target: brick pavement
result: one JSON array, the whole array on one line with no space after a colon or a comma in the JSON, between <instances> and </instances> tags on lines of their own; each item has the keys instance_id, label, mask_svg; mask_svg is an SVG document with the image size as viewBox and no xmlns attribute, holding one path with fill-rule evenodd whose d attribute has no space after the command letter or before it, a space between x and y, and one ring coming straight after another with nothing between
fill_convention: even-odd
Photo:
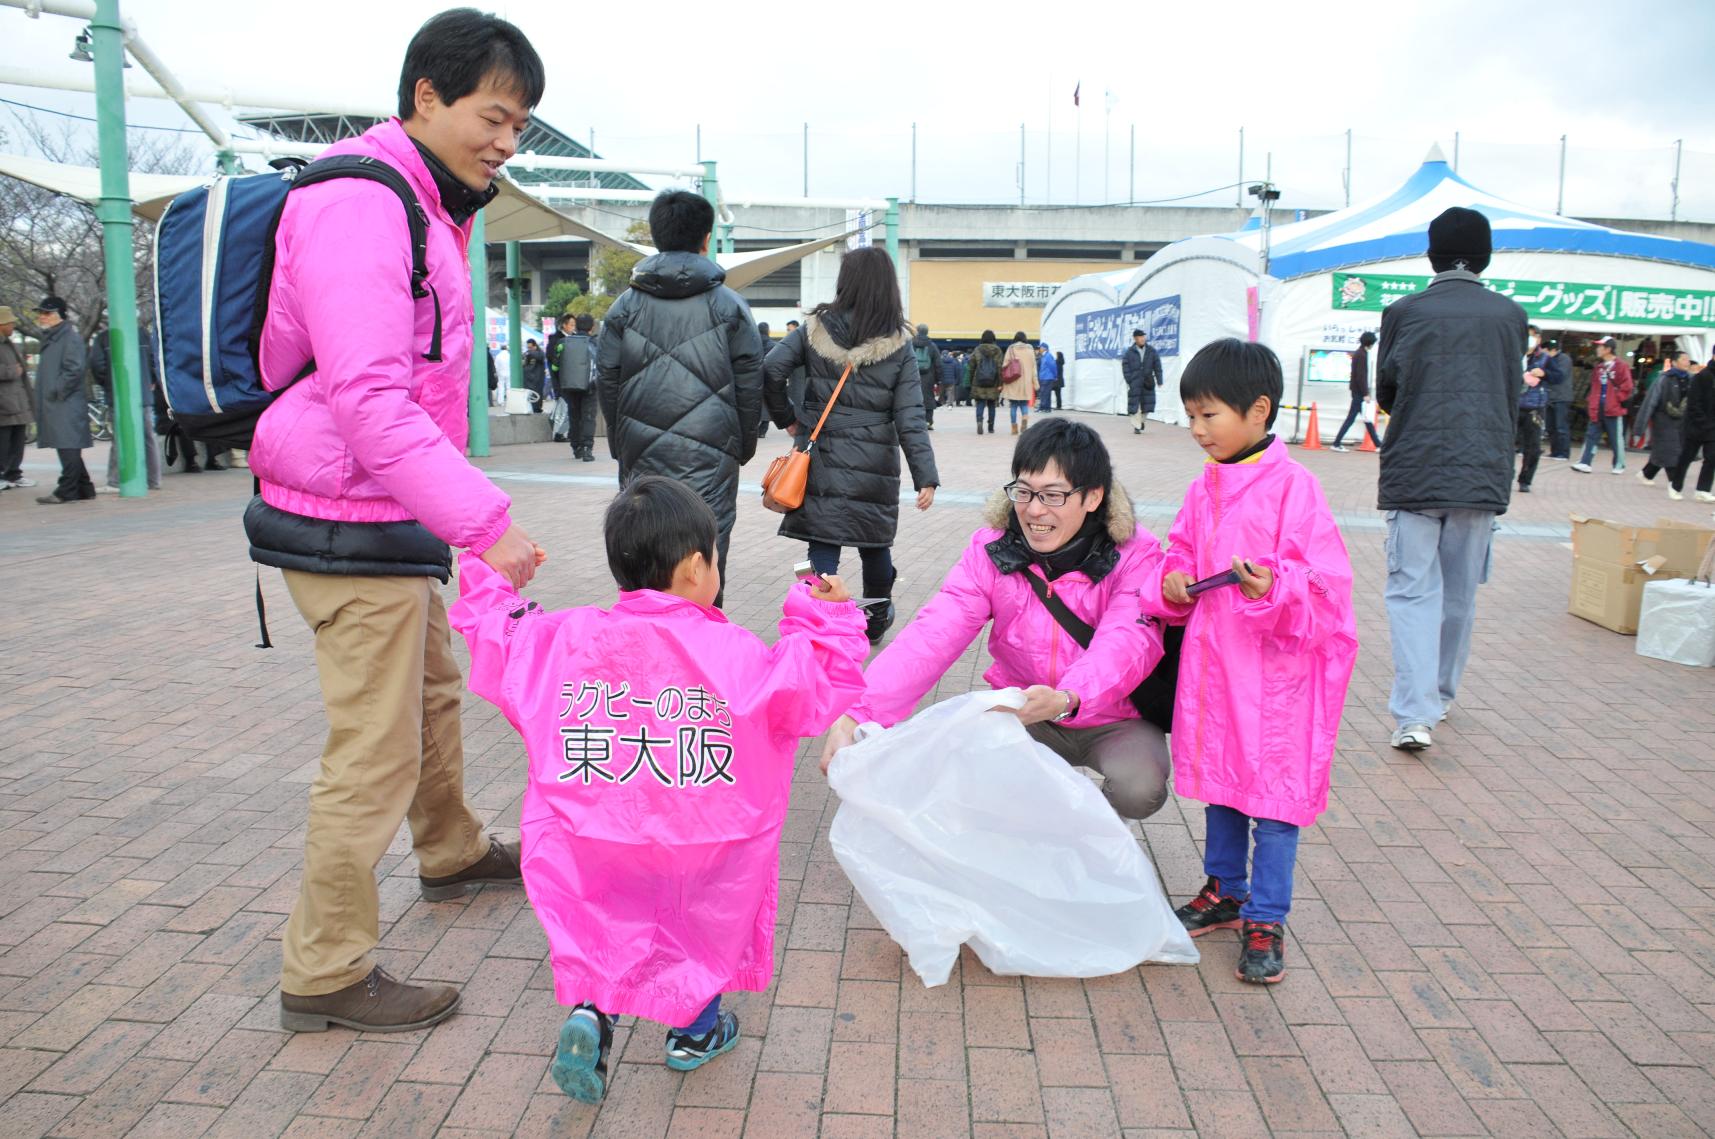
<instances>
[{"instance_id":1,"label":"brick pavement","mask_svg":"<svg viewBox=\"0 0 1715 1139\"><path fill-rule=\"evenodd\" d=\"M243 473L168 476L167 490L144 501L39 509L23 491L0 494L0 564L7 595L0 659L0 1136L398 1135L721 1136L1128 1136L1284 1132L1366 1135L1692 1135L1715 1119L1715 712L1710 675L1635 657L1631 641L1565 615L1568 509L1638 521L1708 518L1708 509L1623 480L1545 463L1536 492L1506 517L1462 698L1428 754L1411 758L1386 747L1382 531L1373 507L1374 456L1308 454L1342 519L1357 572L1361 659L1346 712L1330 810L1304 840L1286 983L1260 992L1232 980L1233 939L1206 938L1201 968L1153 967L1087 982L994 977L967 955L950 985L925 990L845 882L825 839L835 805L804 748L783 848L777 984L734 999L746 1037L730 1057L687 1077L661 1066L659 1029L620 1030L615 1086L600 1113L563 1098L545 1073L557 1021L541 935L518 890L490 890L453 903L421 903L404 833L382 863L383 962L397 974L461 983L463 1012L434 1030L388 1036L282 1034L275 1018L280 929L295 893L305 802L323 731L309 636L269 573L275 651L253 650L252 576L237 523L249 486ZM546 445L505 449L484 464L516 498L518 516L556 559L532 594L549 607L609 599L597 527L613 467L577 465ZM935 438L947 493L929 515L907 511L899 542L902 609L920 605L975 525L982 495L1003 480L1010 438L976 438L964 413L945 412ZM1184 433L1157 425L1136 439L1120 419L1100 419L1146 524L1163 533L1199 457ZM733 618L766 630L797 549L772 537L773 520L747 494L731 567ZM521 748L492 708L467 703L470 795L499 831L515 828L521 792ZM1199 886L1200 811L1176 800L1139 831L1176 899ZM984 656L973 648L938 689L945 696L974 684Z\"/></svg>"}]
</instances>

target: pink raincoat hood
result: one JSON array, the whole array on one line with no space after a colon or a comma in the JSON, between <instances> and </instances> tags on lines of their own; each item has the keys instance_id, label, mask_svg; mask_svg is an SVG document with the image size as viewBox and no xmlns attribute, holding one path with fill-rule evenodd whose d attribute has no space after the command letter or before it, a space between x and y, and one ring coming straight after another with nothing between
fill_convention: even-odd
<instances>
[{"instance_id":1,"label":"pink raincoat hood","mask_svg":"<svg viewBox=\"0 0 1715 1139\"><path fill-rule=\"evenodd\" d=\"M1352 603L1352 573L1347 553L1320 485L1277 438L1254 463L1207 464L1191 488L1171 530L1165 561L1143 592L1144 610L1175 620L1188 618L1180 666L1172 750L1176 793L1259 817L1308 827L1326 807L1331 765L1344 702L1358 649ZM1271 569L1276 578L1268 596L1250 601L1234 586L1206 592L1191 608L1172 605L1162 597L1161 578L1174 570L1198 579L1228 570L1235 555Z\"/></svg>"},{"instance_id":2,"label":"pink raincoat hood","mask_svg":"<svg viewBox=\"0 0 1715 1139\"><path fill-rule=\"evenodd\" d=\"M1002 574L987 550L1003 534L1012 505L998 492L989 505L985 529L978 530L940 589L866 670L867 693L851 713L856 719L890 726L910 716L918 701L933 688L992 620L989 648L993 663L983 678L993 689L1048 684L1078 693L1081 707L1066 727L1092 727L1138 717L1128 696L1162 658L1162 632L1156 624L1140 620L1140 589L1147 580L1159 580L1162 557L1158 539L1136 524L1131 500L1116 484L1109 500L1108 536L1118 545L1118 562L1097 582L1081 569L1063 575L1051 584L1055 595L1098 631L1087 652L1060 626L1020 574L1042 574L1036 566Z\"/></svg>"},{"instance_id":3,"label":"pink raincoat hood","mask_svg":"<svg viewBox=\"0 0 1715 1139\"><path fill-rule=\"evenodd\" d=\"M261 373L269 389L280 390L313 357L318 370L286 391L259 419L249 460L265 501L280 510L320 519L356 522L418 521L449 545L482 553L509 527L509 498L465 459L473 317L467 247L468 229L454 224L419 152L396 119L328 148L327 154L372 155L403 173L428 215L428 283L438 298L443 318L442 360L425 361L433 325L434 303L411 298L409 228L398 198L383 185L348 178L310 186L289 195L279 225L269 311L260 346Z\"/></svg>"},{"instance_id":4,"label":"pink raincoat hood","mask_svg":"<svg viewBox=\"0 0 1715 1139\"><path fill-rule=\"evenodd\" d=\"M802 738L822 733L862 691L861 664L869 648L856 607L815 601L802 583L789 592L775 645L683 598L651 591L624 593L610 610L593 607L547 612L521 598L488 565L466 554L460 561L460 597L448 619L471 647L470 688L500 708L524 739L530 765L521 821L525 889L548 938L559 1003L590 1001L607 1013L643 1016L673 1026L687 1026L717 993L764 989L773 978L779 839L789 801L795 750Z\"/></svg>"}]
</instances>

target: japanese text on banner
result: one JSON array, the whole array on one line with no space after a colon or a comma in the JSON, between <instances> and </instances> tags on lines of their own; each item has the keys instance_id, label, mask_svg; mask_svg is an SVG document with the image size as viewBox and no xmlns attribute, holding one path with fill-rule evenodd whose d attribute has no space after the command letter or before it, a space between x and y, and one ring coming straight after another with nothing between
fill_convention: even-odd
<instances>
[{"instance_id":1,"label":"japanese text on banner","mask_svg":"<svg viewBox=\"0 0 1715 1139\"><path fill-rule=\"evenodd\" d=\"M1150 344L1161 357L1177 356L1179 351L1181 307L1179 294L1131 305L1079 314L1075 323L1075 350L1077 359L1118 359L1132 344L1132 330L1142 328L1146 333Z\"/></svg>"},{"instance_id":2,"label":"japanese text on banner","mask_svg":"<svg viewBox=\"0 0 1715 1139\"><path fill-rule=\"evenodd\" d=\"M1488 288L1519 303L1533 319L1657 325L1685 328L1715 328L1715 291L1556 281L1551 282L1496 278L1483 281ZM1347 310L1380 311L1401 297L1424 290L1432 279L1428 277L1333 273L1333 308Z\"/></svg>"}]
</instances>

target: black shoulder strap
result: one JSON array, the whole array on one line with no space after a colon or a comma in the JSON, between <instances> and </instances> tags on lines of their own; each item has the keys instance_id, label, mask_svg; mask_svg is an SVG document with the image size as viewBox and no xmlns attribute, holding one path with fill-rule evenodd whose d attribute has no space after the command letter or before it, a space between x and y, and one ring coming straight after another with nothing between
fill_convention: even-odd
<instances>
[{"instance_id":1,"label":"black shoulder strap","mask_svg":"<svg viewBox=\"0 0 1715 1139\"><path fill-rule=\"evenodd\" d=\"M393 191L405 209L411 240L412 276L411 281L412 297L419 299L430 296L434 304L434 322L430 347L423 359L434 361L442 360L442 322L438 296L428 282L427 253L428 215L407 180L395 168L368 155L338 155L316 160L300 172L293 181L292 189L340 178L360 178L380 183Z\"/></svg>"},{"instance_id":2,"label":"black shoulder strap","mask_svg":"<svg viewBox=\"0 0 1715 1139\"><path fill-rule=\"evenodd\" d=\"M1044 579L1033 573L1027 568L1019 571L1029 584L1033 591L1061 627L1083 648L1088 649L1094 637L1095 629L1080 618L1058 597L1049 592L1048 585Z\"/></svg>"},{"instance_id":3,"label":"black shoulder strap","mask_svg":"<svg viewBox=\"0 0 1715 1139\"><path fill-rule=\"evenodd\" d=\"M442 361L442 314L438 296L429 282L426 262L429 218L408 181L397 170L385 163L367 155L337 155L316 160L299 169L287 191L340 178L361 178L386 186L398 196L405 210L411 241L411 294L416 299L431 298L434 306L434 318L429 349L422 357L429 362ZM276 238L280 215L276 214L270 226L264 248L250 341L253 358L258 355L274 267ZM315 371L312 359L293 378L294 383Z\"/></svg>"}]
</instances>

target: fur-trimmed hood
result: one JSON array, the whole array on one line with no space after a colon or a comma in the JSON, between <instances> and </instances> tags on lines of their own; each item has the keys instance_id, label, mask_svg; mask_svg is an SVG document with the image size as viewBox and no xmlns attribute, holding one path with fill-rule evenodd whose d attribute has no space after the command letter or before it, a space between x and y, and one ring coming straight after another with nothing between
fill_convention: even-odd
<instances>
[{"instance_id":1,"label":"fur-trimmed hood","mask_svg":"<svg viewBox=\"0 0 1715 1139\"><path fill-rule=\"evenodd\" d=\"M1133 505L1124 488L1116 484L1108 496L1107 532L1093 544L1077 568L1093 582L1100 582L1119 564L1121 548L1136 535L1137 529ZM987 544L986 549L996 568L1004 575L1023 571L1037 556L1031 549L1018 526L1012 504L1003 491L996 491L985 507L985 523L1002 531L1001 536Z\"/></svg>"},{"instance_id":2,"label":"fur-trimmed hood","mask_svg":"<svg viewBox=\"0 0 1715 1139\"><path fill-rule=\"evenodd\" d=\"M903 326L893 334L872 339L848 348L842 343L846 334L844 323L836 313L823 316L811 315L806 317L804 324L809 346L815 353L842 368L849 364L858 369L884 361L902 349L911 339L912 331Z\"/></svg>"},{"instance_id":3,"label":"fur-trimmed hood","mask_svg":"<svg viewBox=\"0 0 1715 1139\"><path fill-rule=\"evenodd\" d=\"M1137 529L1134 505L1125 489L1116 482L1107 498L1108 508L1107 534L1116 545L1122 545L1136 535ZM983 521L986 526L1007 531L1014 516L1013 504L1006 496L1004 490L997 490L985 505Z\"/></svg>"}]
</instances>

